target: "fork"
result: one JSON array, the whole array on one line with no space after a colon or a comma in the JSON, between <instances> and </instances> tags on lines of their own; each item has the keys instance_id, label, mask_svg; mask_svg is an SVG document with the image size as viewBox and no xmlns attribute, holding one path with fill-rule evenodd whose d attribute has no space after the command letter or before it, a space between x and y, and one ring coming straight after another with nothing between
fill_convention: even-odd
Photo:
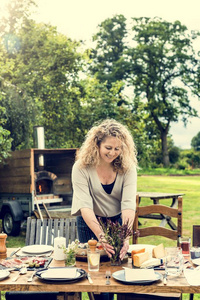
<instances>
[{"instance_id":1,"label":"fork","mask_svg":"<svg viewBox=\"0 0 200 300\"><path fill-rule=\"evenodd\" d=\"M110 284L111 272L112 271L106 271L106 285L109 285Z\"/></svg>"},{"instance_id":2,"label":"fork","mask_svg":"<svg viewBox=\"0 0 200 300\"><path fill-rule=\"evenodd\" d=\"M34 272L33 272L31 276L28 278L27 282L32 282L33 278L35 275L37 271L36 271Z\"/></svg>"}]
</instances>

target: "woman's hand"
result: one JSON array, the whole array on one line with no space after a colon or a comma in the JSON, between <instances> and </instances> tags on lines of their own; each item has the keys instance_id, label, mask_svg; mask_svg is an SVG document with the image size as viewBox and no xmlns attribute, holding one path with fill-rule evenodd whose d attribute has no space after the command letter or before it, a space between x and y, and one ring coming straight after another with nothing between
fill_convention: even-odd
<instances>
[{"instance_id":1,"label":"woman's hand","mask_svg":"<svg viewBox=\"0 0 200 300\"><path fill-rule=\"evenodd\" d=\"M110 259L112 256L112 254L116 253L115 252L113 246L110 245L105 238L105 237L104 233L100 233L99 236L99 241L101 244L103 248L107 254Z\"/></svg>"},{"instance_id":2,"label":"woman's hand","mask_svg":"<svg viewBox=\"0 0 200 300\"><path fill-rule=\"evenodd\" d=\"M129 248L129 240L125 240L122 248L120 252L120 259L123 260Z\"/></svg>"}]
</instances>

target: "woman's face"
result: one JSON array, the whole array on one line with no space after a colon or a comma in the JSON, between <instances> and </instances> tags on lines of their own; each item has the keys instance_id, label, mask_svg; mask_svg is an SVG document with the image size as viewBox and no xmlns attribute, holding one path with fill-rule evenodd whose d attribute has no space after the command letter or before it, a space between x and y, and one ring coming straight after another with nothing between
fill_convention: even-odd
<instances>
[{"instance_id":1,"label":"woman's face","mask_svg":"<svg viewBox=\"0 0 200 300\"><path fill-rule=\"evenodd\" d=\"M99 148L99 152L101 160L102 160L107 163L112 163L112 161L116 159L120 154L122 150L122 144L120 140L118 138L114 137L111 136L104 139L101 143Z\"/></svg>"}]
</instances>

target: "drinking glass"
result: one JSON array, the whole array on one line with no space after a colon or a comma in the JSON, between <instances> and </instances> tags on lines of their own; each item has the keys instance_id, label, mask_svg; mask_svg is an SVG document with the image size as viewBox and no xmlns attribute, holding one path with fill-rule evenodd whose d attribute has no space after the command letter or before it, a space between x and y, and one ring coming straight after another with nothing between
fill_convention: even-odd
<instances>
[{"instance_id":1,"label":"drinking glass","mask_svg":"<svg viewBox=\"0 0 200 300\"><path fill-rule=\"evenodd\" d=\"M178 276L182 273L183 269L183 260L182 249L179 247L166 247L165 250L165 271L166 275L174 276Z\"/></svg>"},{"instance_id":2,"label":"drinking glass","mask_svg":"<svg viewBox=\"0 0 200 300\"><path fill-rule=\"evenodd\" d=\"M186 256L190 254L190 248L191 238L189 237L180 237L179 240L180 246L182 249L182 253L185 257Z\"/></svg>"},{"instance_id":3,"label":"drinking glass","mask_svg":"<svg viewBox=\"0 0 200 300\"><path fill-rule=\"evenodd\" d=\"M88 267L88 271L99 271L100 255L100 251L98 249L94 250L92 250L88 249L87 252Z\"/></svg>"}]
</instances>

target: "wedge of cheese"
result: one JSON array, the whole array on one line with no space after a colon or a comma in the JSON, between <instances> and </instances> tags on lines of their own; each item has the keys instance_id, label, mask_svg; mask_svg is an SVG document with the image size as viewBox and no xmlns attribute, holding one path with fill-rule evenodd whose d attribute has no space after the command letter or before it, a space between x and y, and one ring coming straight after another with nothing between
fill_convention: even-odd
<instances>
[{"instance_id":1,"label":"wedge of cheese","mask_svg":"<svg viewBox=\"0 0 200 300\"><path fill-rule=\"evenodd\" d=\"M131 253L131 255L133 261L133 257L135 254L144 253L145 252L145 248L140 248L142 249L132 250Z\"/></svg>"},{"instance_id":2,"label":"wedge of cheese","mask_svg":"<svg viewBox=\"0 0 200 300\"><path fill-rule=\"evenodd\" d=\"M160 266L162 262L162 259L155 258L151 258L141 264L140 268L149 268L157 266Z\"/></svg>"},{"instance_id":3,"label":"wedge of cheese","mask_svg":"<svg viewBox=\"0 0 200 300\"><path fill-rule=\"evenodd\" d=\"M152 253L152 257L155 258L163 258L165 255L165 250L163 245L162 243L157 246L153 248Z\"/></svg>"},{"instance_id":4,"label":"wedge of cheese","mask_svg":"<svg viewBox=\"0 0 200 300\"><path fill-rule=\"evenodd\" d=\"M143 264L142 263L149 259L149 253L147 252L143 252L145 253L141 253L133 255L133 265L137 267L139 267Z\"/></svg>"}]
</instances>

